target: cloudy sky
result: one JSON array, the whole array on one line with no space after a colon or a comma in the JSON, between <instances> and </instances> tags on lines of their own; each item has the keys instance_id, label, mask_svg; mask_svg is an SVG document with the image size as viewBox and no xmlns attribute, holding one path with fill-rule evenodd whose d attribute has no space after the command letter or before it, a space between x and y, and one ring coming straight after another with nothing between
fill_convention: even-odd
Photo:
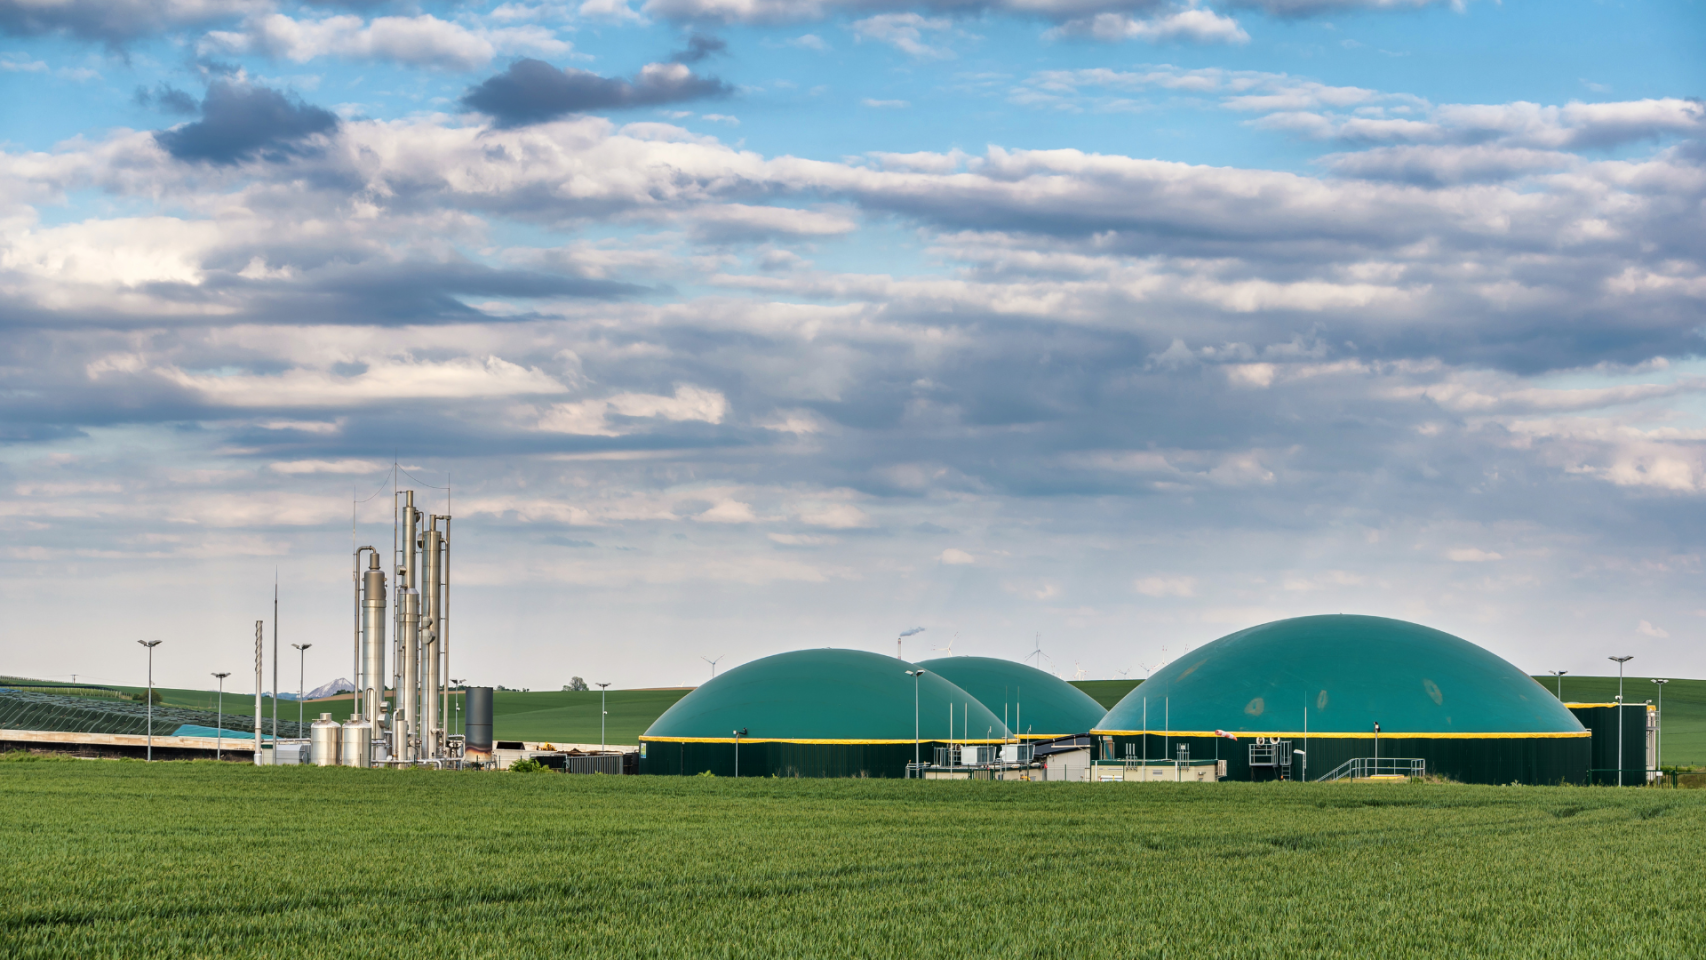
<instances>
[{"instance_id":1,"label":"cloudy sky","mask_svg":"<svg viewBox=\"0 0 1706 960\"><path fill-rule=\"evenodd\" d=\"M157 638L160 681L205 686L215 668L249 676L252 628L281 580L283 641L309 643L309 685L348 672L351 540L389 546L392 461L429 511L454 513L453 676L551 690L577 675L630 687L698 682L710 669L809 644L890 651L909 627L908 653L1043 654L1063 676L1130 677L1224 633L1281 616L1349 611L1415 619L1481 643L1531 671L1607 672L1606 655L1632 652L1637 675L1706 676L1701 510L1706 501L1706 12L1698 2L1339 0L573 0L485 4L263 0L0 0L0 672L141 682L140 638Z\"/></svg>"}]
</instances>

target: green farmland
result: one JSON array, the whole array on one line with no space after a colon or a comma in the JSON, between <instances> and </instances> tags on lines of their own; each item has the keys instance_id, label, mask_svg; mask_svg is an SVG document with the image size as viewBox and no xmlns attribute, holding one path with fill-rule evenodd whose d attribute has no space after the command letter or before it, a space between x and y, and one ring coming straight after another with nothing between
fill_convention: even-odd
<instances>
[{"instance_id":1,"label":"green farmland","mask_svg":"<svg viewBox=\"0 0 1706 960\"><path fill-rule=\"evenodd\" d=\"M105 761L0 762L3 953L9 957L172 956L221 957L947 957L1688 957L1706 954L1706 929L1696 922L1706 876L1687 855L1706 833L1706 790L1263 784L1155 785L606 777Z\"/></svg>"}]
</instances>

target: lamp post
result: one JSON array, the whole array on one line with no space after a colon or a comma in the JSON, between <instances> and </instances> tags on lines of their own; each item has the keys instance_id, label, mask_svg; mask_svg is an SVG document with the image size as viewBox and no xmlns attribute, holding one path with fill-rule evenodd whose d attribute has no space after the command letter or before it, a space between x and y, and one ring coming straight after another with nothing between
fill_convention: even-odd
<instances>
[{"instance_id":1,"label":"lamp post","mask_svg":"<svg viewBox=\"0 0 1706 960\"><path fill-rule=\"evenodd\" d=\"M1619 722L1618 729L1618 786L1624 786L1623 771L1624 762L1623 751L1624 713L1623 705L1624 693L1623 683L1624 675L1624 664L1633 658L1633 655L1618 657L1614 656L1607 658L1619 663L1619 693L1617 697Z\"/></svg>"},{"instance_id":2,"label":"lamp post","mask_svg":"<svg viewBox=\"0 0 1706 960\"><path fill-rule=\"evenodd\" d=\"M740 737L747 733L747 728L743 728L733 731L734 745L734 758L735 762L734 769L734 774L735 778L739 778L739 747Z\"/></svg>"},{"instance_id":3,"label":"lamp post","mask_svg":"<svg viewBox=\"0 0 1706 960\"><path fill-rule=\"evenodd\" d=\"M211 675L219 679L219 687L218 704L216 718L216 760L222 759L222 708L223 680L231 674L227 672L216 672Z\"/></svg>"},{"instance_id":4,"label":"lamp post","mask_svg":"<svg viewBox=\"0 0 1706 960\"><path fill-rule=\"evenodd\" d=\"M462 725L462 704L461 700L454 700L456 711L457 730L465 736L465 730ZM454 688L460 688L466 682L465 679L452 679L451 682ZM466 694L464 690L463 695L465 700Z\"/></svg>"},{"instance_id":5,"label":"lamp post","mask_svg":"<svg viewBox=\"0 0 1706 960\"><path fill-rule=\"evenodd\" d=\"M907 675L913 677L915 684L915 754L914 769L922 780L919 712L919 678L928 671L922 669L904 671Z\"/></svg>"},{"instance_id":6,"label":"lamp post","mask_svg":"<svg viewBox=\"0 0 1706 960\"><path fill-rule=\"evenodd\" d=\"M1569 671L1557 670L1552 670L1548 672L1557 677L1557 697L1562 703L1561 688L1561 677Z\"/></svg>"},{"instance_id":7,"label":"lamp post","mask_svg":"<svg viewBox=\"0 0 1706 960\"><path fill-rule=\"evenodd\" d=\"M299 687L297 700L299 708L299 725L298 736L300 736L303 719L303 706L302 701L304 693L305 663L305 652L313 643L290 645L299 651Z\"/></svg>"},{"instance_id":8,"label":"lamp post","mask_svg":"<svg viewBox=\"0 0 1706 960\"><path fill-rule=\"evenodd\" d=\"M140 640L136 641L148 650L148 684L146 700L147 704L147 760L151 763L152 755L152 705L153 699L152 676L152 655L154 647L158 646L162 641L158 640L145 641Z\"/></svg>"},{"instance_id":9,"label":"lamp post","mask_svg":"<svg viewBox=\"0 0 1706 960\"><path fill-rule=\"evenodd\" d=\"M1670 681L1667 679L1654 679L1650 681L1658 686L1658 728L1655 763L1655 767L1662 769L1662 740L1663 732L1662 697L1663 685ZM1660 781L1662 784L1662 775Z\"/></svg>"},{"instance_id":10,"label":"lamp post","mask_svg":"<svg viewBox=\"0 0 1706 960\"><path fill-rule=\"evenodd\" d=\"M1380 730L1380 724L1376 721L1373 725L1374 741L1374 764L1375 768L1373 772L1379 774L1379 745L1378 745Z\"/></svg>"},{"instance_id":11,"label":"lamp post","mask_svg":"<svg viewBox=\"0 0 1706 960\"><path fill-rule=\"evenodd\" d=\"M607 719L606 698L606 689L610 685L609 681L595 684L601 688L601 755L606 751L606 723ZM738 764L738 744L737 746L737 766Z\"/></svg>"}]
</instances>

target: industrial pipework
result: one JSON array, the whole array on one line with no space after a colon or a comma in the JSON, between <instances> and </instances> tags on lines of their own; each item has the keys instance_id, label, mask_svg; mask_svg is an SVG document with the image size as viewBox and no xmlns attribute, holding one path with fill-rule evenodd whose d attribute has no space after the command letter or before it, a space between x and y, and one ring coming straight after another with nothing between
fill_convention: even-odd
<instances>
[{"instance_id":1,"label":"industrial pipework","mask_svg":"<svg viewBox=\"0 0 1706 960\"><path fill-rule=\"evenodd\" d=\"M394 553L395 603L391 605L392 629L389 686L387 682L386 629L387 597L386 578L377 549L368 545L355 550L355 591L354 657L356 665L356 701L351 719L343 727L337 761L344 765L423 764L440 767L460 762L464 737L450 736L446 719L450 714L448 643L450 516L431 515L422 526L423 515L414 507L414 490L402 491L397 520L402 535ZM362 554L370 554L367 568L361 566Z\"/></svg>"}]
</instances>

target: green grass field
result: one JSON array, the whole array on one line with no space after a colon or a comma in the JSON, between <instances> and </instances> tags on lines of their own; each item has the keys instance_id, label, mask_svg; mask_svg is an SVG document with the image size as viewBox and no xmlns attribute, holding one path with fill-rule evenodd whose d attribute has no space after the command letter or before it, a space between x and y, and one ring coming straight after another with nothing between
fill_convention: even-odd
<instances>
[{"instance_id":1,"label":"green grass field","mask_svg":"<svg viewBox=\"0 0 1706 960\"><path fill-rule=\"evenodd\" d=\"M44 760L2 763L0 952L9 957L778 957L1047 957L1691 957L1706 954L1706 929L1696 922L1706 876L1687 854L1706 833L1706 790L1260 784L1148 785L605 777Z\"/></svg>"}]
</instances>

